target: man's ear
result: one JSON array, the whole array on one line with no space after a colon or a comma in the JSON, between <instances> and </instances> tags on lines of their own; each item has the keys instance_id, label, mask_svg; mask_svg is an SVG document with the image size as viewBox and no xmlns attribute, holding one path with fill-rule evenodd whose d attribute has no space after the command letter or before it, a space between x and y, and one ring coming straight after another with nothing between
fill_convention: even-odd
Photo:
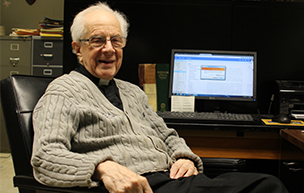
<instances>
[{"instance_id":1,"label":"man's ear","mask_svg":"<svg viewBox=\"0 0 304 193\"><path fill-rule=\"evenodd\" d=\"M72 45L74 52L77 56L80 63L82 64L83 59L81 51L81 47L79 43L79 42L74 41L73 40Z\"/></svg>"}]
</instances>

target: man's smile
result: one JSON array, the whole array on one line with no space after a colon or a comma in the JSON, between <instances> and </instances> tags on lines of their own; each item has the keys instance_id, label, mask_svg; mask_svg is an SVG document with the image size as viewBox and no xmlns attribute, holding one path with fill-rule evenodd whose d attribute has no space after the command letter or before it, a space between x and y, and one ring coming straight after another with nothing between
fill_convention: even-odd
<instances>
[{"instance_id":1,"label":"man's smile","mask_svg":"<svg viewBox=\"0 0 304 193\"><path fill-rule=\"evenodd\" d=\"M114 60L98 60L98 62L102 64L109 65L114 63Z\"/></svg>"}]
</instances>

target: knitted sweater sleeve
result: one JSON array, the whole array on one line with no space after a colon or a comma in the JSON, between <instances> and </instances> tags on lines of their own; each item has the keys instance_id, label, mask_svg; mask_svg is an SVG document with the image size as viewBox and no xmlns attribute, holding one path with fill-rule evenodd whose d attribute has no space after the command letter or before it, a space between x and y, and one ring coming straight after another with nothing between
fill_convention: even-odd
<instances>
[{"instance_id":1,"label":"knitted sweater sleeve","mask_svg":"<svg viewBox=\"0 0 304 193\"><path fill-rule=\"evenodd\" d=\"M33 150L31 162L35 179L39 182L45 185L59 187L73 187L77 186L82 187L93 187L98 186L98 182L90 180L95 170L96 165L104 160L111 159L110 157L98 157L96 156L71 152L71 141L77 130L79 123L80 116L74 104L75 102L60 93L59 89L54 89L57 93L47 91L45 95L41 98L34 109L33 118L34 135ZM52 86L48 89L52 91Z\"/></svg>"},{"instance_id":2,"label":"knitted sweater sleeve","mask_svg":"<svg viewBox=\"0 0 304 193\"><path fill-rule=\"evenodd\" d=\"M162 140L166 146L166 152L170 157L173 163L181 158L186 158L192 160L195 164L199 172L203 173L203 165L202 161L199 156L193 153L189 147L184 139L179 136L176 130L172 128L168 128L166 124L162 118L158 116L156 112L152 108L149 104L147 96L141 89L134 85L129 85L125 88L131 88L128 93L129 95L139 97L135 99L141 102L134 102L142 105L142 109L136 111L132 111L135 115L135 112L139 112L139 116L133 115L136 117L140 117L142 112L146 115L143 119L137 120L139 122L143 122L144 125L148 125L148 128L152 128L154 132L146 134L151 137L152 137L156 131L156 136Z\"/></svg>"},{"instance_id":3,"label":"knitted sweater sleeve","mask_svg":"<svg viewBox=\"0 0 304 193\"><path fill-rule=\"evenodd\" d=\"M186 143L184 139L179 136L176 130L172 128L168 128L162 118L160 118L152 109L151 116L151 121L155 126L155 130L159 133L159 137L164 141L167 147L167 152L171 158L173 162L174 162L181 158L184 158L192 160L200 173L204 172L203 171L203 165L202 161L199 156L198 156L192 152L192 151Z\"/></svg>"}]
</instances>

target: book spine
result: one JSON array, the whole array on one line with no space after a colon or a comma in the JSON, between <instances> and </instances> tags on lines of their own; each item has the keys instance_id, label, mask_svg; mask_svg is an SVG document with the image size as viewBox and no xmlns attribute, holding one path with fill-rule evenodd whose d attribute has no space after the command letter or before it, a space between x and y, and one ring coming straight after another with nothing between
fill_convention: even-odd
<instances>
[{"instance_id":1,"label":"book spine","mask_svg":"<svg viewBox=\"0 0 304 193\"><path fill-rule=\"evenodd\" d=\"M156 77L157 95L157 110L160 111L169 111L169 64L156 64Z\"/></svg>"},{"instance_id":2,"label":"book spine","mask_svg":"<svg viewBox=\"0 0 304 193\"><path fill-rule=\"evenodd\" d=\"M148 97L149 104L156 112L157 110L157 99L156 80L156 64L139 64L139 86L143 88L144 91Z\"/></svg>"},{"instance_id":3,"label":"book spine","mask_svg":"<svg viewBox=\"0 0 304 193\"><path fill-rule=\"evenodd\" d=\"M144 79L144 69L145 65L143 64L139 64L138 69L139 82L139 86L143 89Z\"/></svg>"}]
</instances>

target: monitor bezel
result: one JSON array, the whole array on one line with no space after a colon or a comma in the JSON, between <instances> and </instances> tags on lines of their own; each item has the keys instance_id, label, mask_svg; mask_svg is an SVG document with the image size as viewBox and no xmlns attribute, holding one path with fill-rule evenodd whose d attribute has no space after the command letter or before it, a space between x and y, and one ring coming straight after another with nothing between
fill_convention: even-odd
<instances>
[{"instance_id":1,"label":"monitor bezel","mask_svg":"<svg viewBox=\"0 0 304 193\"><path fill-rule=\"evenodd\" d=\"M174 57L175 53L208 53L225 54L246 55L252 55L254 56L254 60L253 81L253 96L249 98L250 97L243 97L245 98L239 97L228 98L226 97L211 97L199 96L195 96L195 99L202 100L223 101L232 101L239 102L243 101L248 102L256 102L257 98L257 52L253 51L242 51L222 50L209 50L189 49L172 49L171 54L170 72L169 93L169 97L170 99L172 95L173 81L174 61Z\"/></svg>"}]
</instances>

